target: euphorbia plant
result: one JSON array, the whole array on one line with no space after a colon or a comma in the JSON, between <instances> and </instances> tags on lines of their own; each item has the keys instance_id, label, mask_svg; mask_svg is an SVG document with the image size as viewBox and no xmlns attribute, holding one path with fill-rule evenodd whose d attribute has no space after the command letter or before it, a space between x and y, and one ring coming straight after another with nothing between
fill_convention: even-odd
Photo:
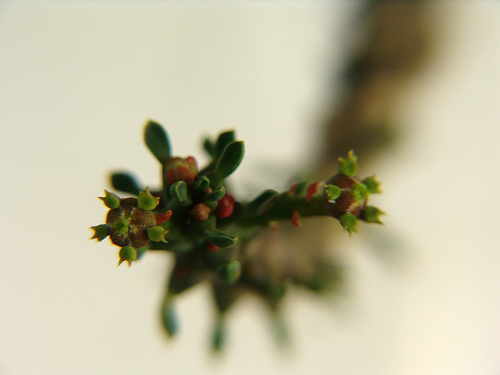
<instances>
[{"instance_id":1,"label":"euphorbia plant","mask_svg":"<svg viewBox=\"0 0 500 375\"><path fill-rule=\"evenodd\" d=\"M220 348L224 337L223 316L244 291L253 291L262 297L274 311L286 293L288 283L295 283L313 290L325 288L316 275L301 279L285 273L275 274L250 250L256 239L270 228L278 230L280 222L290 222L298 228L302 220L312 216L328 216L336 219L349 235L357 231L358 222L379 223L382 212L376 207L368 205L369 196L380 192L378 182L374 176L363 179L357 178L358 165L356 156L351 150L345 158L339 158L338 172L326 181L297 181L284 191L266 190L250 201L241 200L226 188L226 179L240 166L244 153L244 143L236 140L234 131L223 132L214 140L206 139L203 145L211 161L201 169L194 157L173 156L168 135L159 124L149 120L145 128L145 142L162 167L162 187L158 190L141 187L131 175L120 173L111 174L113 188L133 196L122 197L108 191L100 198L109 209L105 223L92 227L95 233L92 238L101 241L108 237L114 245L118 246L119 264L126 262L129 266L148 251L164 251L176 257L162 308L162 321L168 335L173 336L178 328L173 303L175 296L200 282L210 282L218 312L213 340L214 348Z\"/></svg>"}]
</instances>

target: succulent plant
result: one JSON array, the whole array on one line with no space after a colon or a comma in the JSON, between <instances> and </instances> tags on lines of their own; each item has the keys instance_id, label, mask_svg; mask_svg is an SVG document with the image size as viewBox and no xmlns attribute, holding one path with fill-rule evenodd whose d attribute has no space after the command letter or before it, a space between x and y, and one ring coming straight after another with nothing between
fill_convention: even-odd
<instances>
[{"instance_id":1,"label":"succulent plant","mask_svg":"<svg viewBox=\"0 0 500 375\"><path fill-rule=\"evenodd\" d=\"M175 259L162 309L163 326L169 336L174 336L178 329L174 305L175 296L202 282L210 283L218 312L213 338L214 349L220 349L224 341L224 317L230 308L245 291L252 291L263 298L273 312L277 312L279 304L286 294L289 284L300 285L315 291L326 288L329 280L335 280L336 268L319 261L306 276L287 271L269 259L265 244L270 233L277 231L281 222L288 222L297 227L309 217L325 216L335 218L349 235L358 231L358 222L380 223L381 209L368 205L369 195L380 193L379 183L374 176L360 180L356 176L359 161L352 150L345 158L339 158L338 172L325 181L298 181L282 192L267 189L249 201L239 200L233 192L228 191L226 180L239 166L244 156L244 143L237 140L234 131L223 132L214 140L206 139L203 145L210 158L209 164L200 169L194 157L173 156L167 132L156 122L148 121L145 127L145 143L162 166L162 189L156 191L139 185L131 175L120 173L111 174L113 188L133 197L121 197L107 190L101 199L109 210L104 223L93 227L94 233L92 238L101 241L107 237L118 247L119 265L125 261L129 267L148 251L163 251L172 253ZM287 262L295 262L292 252Z\"/></svg>"}]
</instances>

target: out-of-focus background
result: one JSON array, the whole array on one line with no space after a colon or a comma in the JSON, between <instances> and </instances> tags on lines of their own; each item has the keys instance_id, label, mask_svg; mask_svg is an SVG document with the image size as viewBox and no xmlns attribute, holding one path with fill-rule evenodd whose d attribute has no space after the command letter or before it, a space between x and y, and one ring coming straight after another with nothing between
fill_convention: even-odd
<instances>
[{"instance_id":1,"label":"out-of-focus background","mask_svg":"<svg viewBox=\"0 0 500 375\"><path fill-rule=\"evenodd\" d=\"M196 287L178 300L182 332L170 342L161 331L158 311L170 261L166 254L149 254L131 268L117 267L116 249L106 243L89 242L89 226L101 223L106 210L96 198L108 186L108 171L125 168L136 172L142 182L155 186L159 180L157 164L142 143L142 126L149 117L167 126L177 155L202 154L199 144L204 135L233 127L246 143L247 153L234 182L244 193L262 185L281 189L292 173L313 161L325 114L343 87L335 83L357 37L356 23L362 2L320 1L296 2L146 2L10 1L0 3L0 373L7 375L29 374L281 374L500 374L499 179L500 161L500 5L496 2L434 2L428 4L433 31L432 52L412 81L402 90L393 117L400 138L370 165L383 183L384 194L374 202L386 211L385 227L360 226L361 234L346 240L348 288L344 298L322 300L294 290L285 304L285 318L289 325L293 344L285 351L276 348L265 307L250 298L237 305L229 320L230 340L222 357L211 358L208 339L214 314L207 287Z\"/></svg>"}]
</instances>

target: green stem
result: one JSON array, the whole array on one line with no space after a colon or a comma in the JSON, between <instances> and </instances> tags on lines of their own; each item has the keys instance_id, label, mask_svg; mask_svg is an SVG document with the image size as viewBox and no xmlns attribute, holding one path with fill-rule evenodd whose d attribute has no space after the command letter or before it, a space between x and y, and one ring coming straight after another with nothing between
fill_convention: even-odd
<instances>
[{"instance_id":1,"label":"green stem","mask_svg":"<svg viewBox=\"0 0 500 375\"><path fill-rule=\"evenodd\" d=\"M291 220L294 210L300 217L321 216L330 216L327 207L327 199L323 194L313 197L308 203L304 197L296 197L287 192L278 195L272 204L270 208L258 216L246 217L246 213L244 212L242 217L238 220L238 225L242 227L249 227L253 226L266 225L273 221L280 220Z\"/></svg>"}]
</instances>

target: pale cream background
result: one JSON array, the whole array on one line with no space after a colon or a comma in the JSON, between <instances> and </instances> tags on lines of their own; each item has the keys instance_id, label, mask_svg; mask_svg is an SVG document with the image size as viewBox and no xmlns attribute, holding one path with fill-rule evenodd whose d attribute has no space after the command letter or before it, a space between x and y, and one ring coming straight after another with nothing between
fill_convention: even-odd
<instances>
[{"instance_id":1,"label":"pale cream background","mask_svg":"<svg viewBox=\"0 0 500 375\"><path fill-rule=\"evenodd\" d=\"M350 295L340 306L294 292L287 303L286 317L295 343L288 354L280 352L274 345L264 308L251 299L237 306L230 321L231 340L224 356L214 361L209 356L208 337L214 312L205 286L192 290L178 301L183 328L174 342L167 341L160 330L157 312L170 258L153 253L129 269L116 266L116 250L107 243L91 243L89 226L100 223L106 210L96 198L107 185L106 172L124 167L136 172L144 182L154 185L158 180L157 166L141 142L142 125L149 116L167 126L177 154L202 153L198 144L203 135L234 127L247 146L247 154L235 181L250 193L263 179L253 180L262 165L292 167L305 165L317 136L314 129L327 102L332 72L342 64L347 43L343 36L358 3L317 1L299 2L37 2L5 1L0 4L0 193L1 214L0 309L0 373L5 375L38 374L432 374L500 374L499 212L500 4L495 2L434 2L441 32L433 61L402 99L404 105L395 117L405 127L401 143L378 163L377 171L385 192L376 202L388 212L385 228L361 227L362 234L345 242L350 251ZM395 256L385 260L376 254L384 239ZM283 175L266 182L277 187L290 176Z\"/></svg>"}]
</instances>

